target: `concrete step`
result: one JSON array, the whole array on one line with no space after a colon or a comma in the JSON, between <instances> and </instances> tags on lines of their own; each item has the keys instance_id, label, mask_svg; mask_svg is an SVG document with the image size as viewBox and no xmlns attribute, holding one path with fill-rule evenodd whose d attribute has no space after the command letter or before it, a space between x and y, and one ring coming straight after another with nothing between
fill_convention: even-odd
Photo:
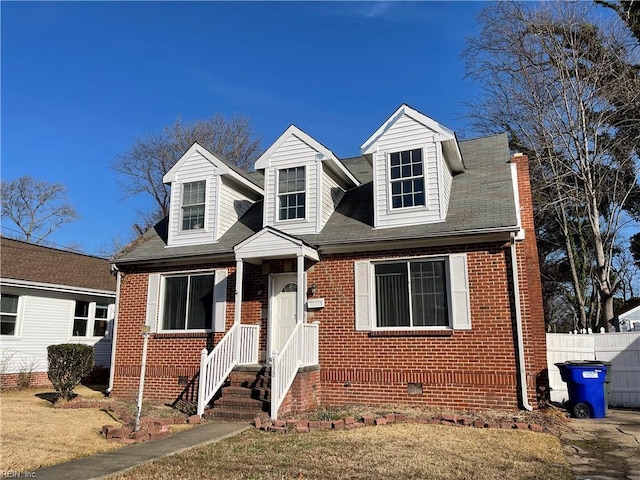
<instances>
[{"instance_id":1,"label":"concrete step","mask_svg":"<svg viewBox=\"0 0 640 480\"><path fill-rule=\"evenodd\" d=\"M264 412L261 410L240 410L221 408L212 408L214 409L205 410L204 414L205 418L229 421L248 421L252 420L256 417L261 416Z\"/></svg>"}]
</instances>

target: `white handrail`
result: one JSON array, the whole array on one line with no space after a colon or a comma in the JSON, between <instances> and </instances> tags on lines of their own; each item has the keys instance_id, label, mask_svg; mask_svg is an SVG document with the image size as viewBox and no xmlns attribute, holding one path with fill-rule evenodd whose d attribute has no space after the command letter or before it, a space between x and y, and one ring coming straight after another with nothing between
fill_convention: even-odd
<instances>
[{"instance_id":1,"label":"white handrail","mask_svg":"<svg viewBox=\"0 0 640 480\"><path fill-rule=\"evenodd\" d=\"M222 385L230 373L237 364L257 363L258 353L259 325L248 325L234 324L209 354L206 348L201 351L201 359L198 394L197 414L202 415L205 407Z\"/></svg>"},{"instance_id":2,"label":"white handrail","mask_svg":"<svg viewBox=\"0 0 640 480\"><path fill-rule=\"evenodd\" d=\"M271 418L276 420L278 411L287 393L291 386L300 367L318 364L318 323L306 324L298 323L292 332L279 353L275 354L272 358L271 381Z\"/></svg>"}]
</instances>

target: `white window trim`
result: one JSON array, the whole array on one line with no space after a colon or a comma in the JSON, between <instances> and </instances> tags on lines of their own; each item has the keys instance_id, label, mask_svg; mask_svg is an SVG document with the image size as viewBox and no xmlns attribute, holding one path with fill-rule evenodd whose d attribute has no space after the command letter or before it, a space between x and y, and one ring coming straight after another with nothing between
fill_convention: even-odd
<instances>
[{"instance_id":1,"label":"white window trim","mask_svg":"<svg viewBox=\"0 0 640 480\"><path fill-rule=\"evenodd\" d=\"M25 296L17 293L6 292L5 295L10 295L18 297L18 301L16 314L16 318L15 331L14 335L0 335L3 341L7 341L20 340L22 337L23 311L24 311Z\"/></svg>"},{"instance_id":2,"label":"white window trim","mask_svg":"<svg viewBox=\"0 0 640 480\"><path fill-rule=\"evenodd\" d=\"M109 308L109 303L77 299L73 301L73 309L71 315L70 330L70 339L106 339L111 338L112 314L112 309ZM86 318L84 317L75 317L75 309L77 302L84 302L89 303L89 308L87 320L86 335L74 335L73 329L75 318ZM102 320L106 320L107 324L106 330L104 336L97 336L93 335L96 320L100 321ZM97 303L107 306L107 318L105 319L96 319L95 315Z\"/></svg>"},{"instance_id":3,"label":"white window trim","mask_svg":"<svg viewBox=\"0 0 640 480\"><path fill-rule=\"evenodd\" d=\"M412 211L429 210L429 205L427 193L427 175L426 150L423 145L418 145L420 146L408 147L398 150L389 151L384 154L387 179L388 179L386 187L387 195L387 210L388 214L392 214L403 213ZM392 180L391 175L391 154L396 153L400 153L406 151L417 150L419 149L422 153L422 162L423 172L422 176L424 189L424 205L416 205L405 207L394 208L392 200L392 182L402 181L404 179L396 179ZM412 177L409 179L419 178L421 177Z\"/></svg>"},{"instance_id":4,"label":"white window trim","mask_svg":"<svg viewBox=\"0 0 640 480\"><path fill-rule=\"evenodd\" d=\"M216 270L210 270L186 271L166 273L160 275L160 288L157 307L158 311L157 324L156 333L210 333L215 331L214 325L215 321L216 296L215 294ZM163 329L164 319L164 303L166 292L166 284L165 279L173 277L181 277L204 276L211 275L214 277L214 285L212 303L213 318L211 320L211 328L201 329L188 329L186 326L188 315L188 309L186 312L185 325L184 329Z\"/></svg>"},{"instance_id":5,"label":"white window trim","mask_svg":"<svg viewBox=\"0 0 640 480\"><path fill-rule=\"evenodd\" d=\"M275 208L274 212L275 222L280 224L307 223L309 218L309 169L307 164L300 164L287 167L275 168L275 193L276 191L275 200ZM305 204L305 214L303 218L285 219L281 220L279 215L280 209L279 175L282 170L288 170L296 168L304 168L304 174L305 188L304 192ZM282 195L292 194L296 192L289 192Z\"/></svg>"},{"instance_id":6,"label":"white window trim","mask_svg":"<svg viewBox=\"0 0 640 480\"><path fill-rule=\"evenodd\" d=\"M197 180L192 180L180 182L178 222L178 227L177 231L178 235L186 235L203 232L209 232L208 217L208 207L207 202L209 195L209 179L199 179ZM184 186L187 184L196 183L203 182L205 183L204 191L205 189L204 209L203 228L193 229L183 229L184 199Z\"/></svg>"},{"instance_id":7,"label":"white window trim","mask_svg":"<svg viewBox=\"0 0 640 480\"><path fill-rule=\"evenodd\" d=\"M372 323L371 328L372 331L408 331L453 330L453 321L452 294L453 286L451 278L450 263L450 257L447 255L438 255L436 256L423 256L395 258L376 260L371 261L371 268L370 272L372 289L371 290ZM444 261L446 281L447 301L447 310L448 326L399 326L379 327L378 323L375 281L375 265L382 264L406 263L421 261ZM411 305L408 313L412 316Z\"/></svg>"},{"instance_id":8,"label":"white window trim","mask_svg":"<svg viewBox=\"0 0 640 480\"><path fill-rule=\"evenodd\" d=\"M354 329L361 332L378 330L379 331L421 331L438 330L465 331L472 330L468 257L468 253L451 253L436 255L420 255L390 258L354 260L354 294L355 310ZM374 263L383 262L397 262L436 258L448 257L448 271L449 293L448 304L450 311L450 328L440 327L377 327L377 315L375 309L375 276Z\"/></svg>"}]
</instances>

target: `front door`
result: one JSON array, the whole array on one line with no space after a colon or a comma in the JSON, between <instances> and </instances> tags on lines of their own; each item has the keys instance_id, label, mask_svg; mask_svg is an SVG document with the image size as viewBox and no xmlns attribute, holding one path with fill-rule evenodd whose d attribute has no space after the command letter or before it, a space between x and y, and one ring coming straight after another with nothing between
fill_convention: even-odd
<instances>
[{"instance_id":1,"label":"front door","mask_svg":"<svg viewBox=\"0 0 640 480\"><path fill-rule=\"evenodd\" d=\"M297 278L295 274L273 275L272 302L270 327L271 331L271 353L280 352L294 328L296 324L297 286Z\"/></svg>"}]
</instances>

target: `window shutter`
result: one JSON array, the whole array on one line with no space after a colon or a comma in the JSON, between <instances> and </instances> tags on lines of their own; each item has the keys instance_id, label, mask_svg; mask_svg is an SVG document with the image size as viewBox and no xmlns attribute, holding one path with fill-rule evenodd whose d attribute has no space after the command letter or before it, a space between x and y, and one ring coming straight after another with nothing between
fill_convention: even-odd
<instances>
[{"instance_id":1,"label":"window shutter","mask_svg":"<svg viewBox=\"0 0 640 480\"><path fill-rule=\"evenodd\" d=\"M225 332L227 289L227 270L225 269L215 270L214 303L214 321L213 328L214 332Z\"/></svg>"},{"instance_id":2,"label":"window shutter","mask_svg":"<svg viewBox=\"0 0 640 480\"><path fill-rule=\"evenodd\" d=\"M158 314L159 291L160 283L160 274L150 274L148 280L147 304L146 313L146 320L145 324L150 327L152 332L156 331L156 326Z\"/></svg>"},{"instance_id":3,"label":"window shutter","mask_svg":"<svg viewBox=\"0 0 640 480\"><path fill-rule=\"evenodd\" d=\"M107 331L105 335L105 337L110 338L112 338L112 332L114 327L115 311L115 304L108 304L107 309Z\"/></svg>"},{"instance_id":4,"label":"window shutter","mask_svg":"<svg viewBox=\"0 0 640 480\"><path fill-rule=\"evenodd\" d=\"M369 331L372 327L371 295L370 288L371 265L369 261L355 261L354 268L355 283L354 287L355 291L355 330L360 331Z\"/></svg>"},{"instance_id":5,"label":"window shutter","mask_svg":"<svg viewBox=\"0 0 640 480\"><path fill-rule=\"evenodd\" d=\"M470 306L469 295L467 265L467 261L466 254L453 254L449 256L452 293L452 299L453 329L462 330L471 330L471 325Z\"/></svg>"}]
</instances>

